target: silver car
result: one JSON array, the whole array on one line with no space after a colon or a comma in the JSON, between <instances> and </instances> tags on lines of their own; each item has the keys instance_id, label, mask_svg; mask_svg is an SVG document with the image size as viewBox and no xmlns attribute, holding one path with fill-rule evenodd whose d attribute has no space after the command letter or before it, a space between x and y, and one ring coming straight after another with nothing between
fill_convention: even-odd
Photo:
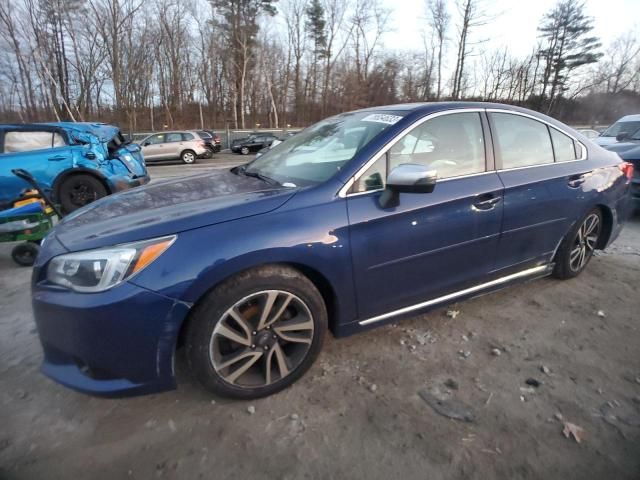
<instances>
[{"instance_id":1,"label":"silver car","mask_svg":"<svg viewBox=\"0 0 640 480\"><path fill-rule=\"evenodd\" d=\"M204 140L200 137L196 131L188 130L190 131L177 131L157 133L148 136L139 142L146 162L160 161L165 160L176 160L180 159L184 164L191 164L195 163L197 158L210 157L211 151L207 146Z\"/></svg>"}]
</instances>

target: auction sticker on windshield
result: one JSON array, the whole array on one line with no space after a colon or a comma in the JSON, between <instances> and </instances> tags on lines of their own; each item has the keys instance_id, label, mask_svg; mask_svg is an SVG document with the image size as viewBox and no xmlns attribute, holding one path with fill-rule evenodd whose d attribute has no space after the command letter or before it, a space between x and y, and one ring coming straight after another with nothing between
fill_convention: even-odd
<instances>
[{"instance_id":1,"label":"auction sticker on windshield","mask_svg":"<svg viewBox=\"0 0 640 480\"><path fill-rule=\"evenodd\" d=\"M403 118L401 116L385 114L372 114L363 118L362 121L365 121L381 123L393 125Z\"/></svg>"}]
</instances>

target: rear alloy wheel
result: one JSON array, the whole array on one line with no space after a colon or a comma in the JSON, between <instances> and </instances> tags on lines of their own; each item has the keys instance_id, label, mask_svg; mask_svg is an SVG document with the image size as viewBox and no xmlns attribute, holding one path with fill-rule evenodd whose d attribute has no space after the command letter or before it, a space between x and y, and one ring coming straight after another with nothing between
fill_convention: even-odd
<instances>
[{"instance_id":1,"label":"rear alloy wheel","mask_svg":"<svg viewBox=\"0 0 640 480\"><path fill-rule=\"evenodd\" d=\"M69 213L107 195L108 193L106 188L101 181L90 175L78 174L71 176L64 180L59 189L59 200L65 212Z\"/></svg>"},{"instance_id":2,"label":"rear alloy wheel","mask_svg":"<svg viewBox=\"0 0 640 480\"><path fill-rule=\"evenodd\" d=\"M183 152L182 151L181 158L182 162L186 164L192 164L196 162L196 156L195 152L188 150Z\"/></svg>"},{"instance_id":3,"label":"rear alloy wheel","mask_svg":"<svg viewBox=\"0 0 640 480\"><path fill-rule=\"evenodd\" d=\"M187 358L196 376L205 387L223 396L248 399L270 395L288 386L300 377L310 367L320 350L326 328L326 310L320 294L309 280L294 270L277 266L258 269L239 282L237 278L226 282L209 294L193 315L187 337Z\"/></svg>"},{"instance_id":4,"label":"rear alloy wheel","mask_svg":"<svg viewBox=\"0 0 640 480\"><path fill-rule=\"evenodd\" d=\"M592 256L598 244L602 230L602 216L600 210L596 208L587 214L583 221L574 228L562 243L556 258L556 265L554 271L555 276L562 279L575 277L585 268Z\"/></svg>"},{"instance_id":5,"label":"rear alloy wheel","mask_svg":"<svg viewBox=\"0 0 640 480\"><path fill-rule=\"evenodd\" d=\"M240 151L242 155L246 155L250 153L250 151L248 147L244 146L245 147L242 147Z\"/></svg>"}]
</instances>

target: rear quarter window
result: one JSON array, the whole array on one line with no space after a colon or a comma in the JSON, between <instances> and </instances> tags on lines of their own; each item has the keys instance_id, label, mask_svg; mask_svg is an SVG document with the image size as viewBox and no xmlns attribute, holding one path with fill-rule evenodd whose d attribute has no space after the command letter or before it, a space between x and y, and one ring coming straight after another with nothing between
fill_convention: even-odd
<instances>
[{"instance_id":1,"label":"rear quarter window","mask_svg":"<svg viewBox=\"0 0 640 480\"><path fill-rule=\"evenodd\" d=\"M556 162L562 162L575 160L581 157L577 155L576 144L572 139L554 128L549 128L551 136L555 157Z\"/></svg>"},{"instance_id":2,"label":"rear quarter window","mask_svg":"<svg viewBox=\"0 0 640 480\"><path fill-rule=\"evenodd\" d=\"M15 153L42 150L65 146L66 142L64 138L60 133L44 131L7 131L4 137L4 153Z\"/></svg>"}]
</instances>

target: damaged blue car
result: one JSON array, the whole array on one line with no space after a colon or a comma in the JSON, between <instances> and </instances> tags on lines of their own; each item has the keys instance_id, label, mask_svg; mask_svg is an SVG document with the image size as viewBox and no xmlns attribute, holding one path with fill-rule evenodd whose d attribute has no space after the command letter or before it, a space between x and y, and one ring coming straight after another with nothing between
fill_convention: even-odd
<instances>
[{"instance_id":1,"label":"damaged blue car","mask_svg":"<svg viewBox=\"0 0 640 480\"><path fill-rule=\"evenodd\" d=\"M24 169L31 173L44 190L67 212L73 211L93 201L113 193L148 183L150 178L140 149L137 145L127 142L117 127L100 123L83 123L59 122L36 124L0 124L0 209L18 199L29 187L25 182L11 173L12 169Z\"/></svg>"}]
</instances>

